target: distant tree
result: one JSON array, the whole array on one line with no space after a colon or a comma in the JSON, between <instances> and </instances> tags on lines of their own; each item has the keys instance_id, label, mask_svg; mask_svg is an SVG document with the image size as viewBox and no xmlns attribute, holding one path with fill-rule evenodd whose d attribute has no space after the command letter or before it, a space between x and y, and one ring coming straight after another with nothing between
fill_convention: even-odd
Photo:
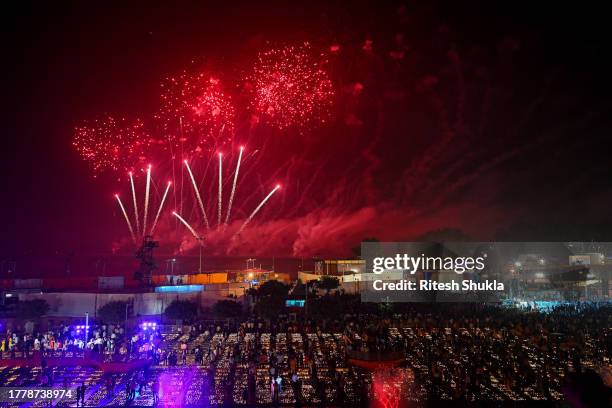
<instances>
[{"instance_id":1,"label":"distant tree","mask_svg":"<svg viewBox=\"0 0 612 408\"><path fill-rule=\"evenodd\" d=\"M121 322L125 320L126 316L126 311L128 303L124 301L112 301L105 304L97 310L97 315L101 321L108 324L116 324Z\"/></svg>"},{"instance_id":2,"label":"distant tree","mask_svg":"<svg viewBox=\"0 0 612 408\"><path fill-rule=\"evenodd\" d=\"M34 299L32 300L22 301L18 302L16 309L16 313L18 318L23 319L32 319L39 318L48 313L50 307L47 301L43 299Z\"/></svg>"},{"instance_id":3,"label":"distant tree","mask_svg":"<svg viewBox=\"0 0 612 408\"><path fill-rule=\"evenodd\" d=\"M340 285L339 279L335 277L331 276L323 276L318 283L318 288L326 290L326 294L329 294L330 291L338 288Z\"/></svg>"},{"instance_id":4,"label":"distant tree","mask_svg":"<svg viewBox=\"0 0 612 408\"><path fill-rule=\"evenodd\" d=\"M271 280L263 283L257 290L257 295L259 298L269 296L275 297L279 297L283 298L286 297L289 291L289 286L275 280Z\"/></svg>"},{"instance_id":5,"label":"distant tree","mask_svg":"<svg viewBox=\"0 0 612 408\"><path fill-rule=\"evenodd\" d=\"M308 295L316 296L318 288L319 282L319 280L317 279L313 279L307 282Z\"/></svg>"},{"instance_id":6,"label":"distant tree","mask_svg":"<svg viewBox=\"0 0 612 408\"><path fill-rule=\"evenodd\" d=\"M234 318L238 317L242 315L242 304L238 302L231 300L222 300L215 303L212 310L214 315L223 318Z\"/></svg>"},{"instance_id":7,"label":"distant tree","mask_svg":"<svg viewBox=\"0 0 612 408\"><path fill-rule=\"evenodd\" d=\"M263 283L257 290L255 295L256 301L254 311L259 315L268 318L273 318L282 313L285 307L285 303L289 290L289 286L275 280L271 280Z\"/></svg>"},{"instance_id":8,"label":"distant tree","mask_svg":"<svg viewBox=\"0 0 612 408\"><path fill-rule=\"evenodd\" d=\"M256 304L254 310L256 314L265 318L273 319L277 317L282 314L285 309L285 297L281 297L265 296L267 297L260 298Z\"/></svg>"},{"instance_id":9,"label":"distant tree","mask_svg":"<svg viewBox=\"0 0 612 408\"><path fill-rule=\"evenodd\" d=\"M190 320L196 317L198 309L198 305L193 302L185 300L175 300L166 307L164 314L165 317L171 320Z\"/></svg>"},{"instance_id":10,"label":"distant tree","mask_svg":"<svg viewBox=\"0 0 612 408\"><path fill-rule=\"evenodd\" d=\"M299 278L296 282L294 287L292 291L292 295L295 296L304 296L305 294L306 286Z\"/></svg>"}]
</instances>

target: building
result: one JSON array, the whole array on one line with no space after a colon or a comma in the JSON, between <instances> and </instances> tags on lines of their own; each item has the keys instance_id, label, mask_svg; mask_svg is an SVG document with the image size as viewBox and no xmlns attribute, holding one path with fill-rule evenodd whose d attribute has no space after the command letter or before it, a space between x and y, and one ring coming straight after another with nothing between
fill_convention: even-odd
<instances>
[{"instance_id":1,"label":"building","mask_svg":"<svg viewBox=\"0 0 612 408\"><path fill-rule=\"evenodd\" d=\"M204 307L209 307L217 301L230 297L241 298L249 288L272 279L289 282L289 274L271 271L259 268L218 270L197 272L198 261L194 257L172 258L163 262L152 274L152 285L146 286L134 278L134 272L138 267L138 261L133 258L120 256L106 258L90 257L43 259L32 258L13 263L13 267L0 275L0 303L13 303L17 300L45 299L51 306L48 316L82 316L87 313L94 318L100 306L112 301L125 301L132 305L131 311L134 316L160 315L169 303L176 299L193 301Z\"/></svg>"}]
</instances>

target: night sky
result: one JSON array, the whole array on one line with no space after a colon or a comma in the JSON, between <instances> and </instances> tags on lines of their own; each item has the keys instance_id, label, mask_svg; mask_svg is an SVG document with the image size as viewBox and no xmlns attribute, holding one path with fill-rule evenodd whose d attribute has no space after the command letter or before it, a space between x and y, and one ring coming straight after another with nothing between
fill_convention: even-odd
<instances>
[{"instance_id":1,"label":"night sky","mask_svg":"<svg viewBox=\"0 0 612 408\"><path fill-rule=\"evenodd\" d=\"M533 2L439 2L434 5L370 2L320 2L253 4L258 2L141 3L25 2L20 8L3 12L4 85L2 133L2 197L0 253L3 259L28 255L130 253L127 230L111 194L117 191L128 194L124 175L101 174L97 178L71 145L75 125L102 115L148 116L158 107L160 79L172 73L201 66L214 67L238 94L244 84L238 79L261 50L306 42L328 54L334 44L340 47L327 66L337 95L333 121L304 132L280 131L263 125L253 129L249 148L261 150L261 159L252 165L253 185L264 192L265 180L275 178L285 186L230 251L225 237L210 238L210 251L218 254L319 255L348 255L361 239L414 240L440 230L481 240L612 240L612 197L610 147L612 127L606 12L582 4L571 7L555 2L534 7ZM191 250L188 233L182 230L166 237L160 228L163 251ZM240 197L250 209L261 195ZM366 53L362 46L371 39L373 51ZM395 60L391 53L401 49L404 57ZM238 127L237 141L244 140L243 128ZM249 211L237 209L237 216L245 216Z\"/></svg>"}]
</instances>

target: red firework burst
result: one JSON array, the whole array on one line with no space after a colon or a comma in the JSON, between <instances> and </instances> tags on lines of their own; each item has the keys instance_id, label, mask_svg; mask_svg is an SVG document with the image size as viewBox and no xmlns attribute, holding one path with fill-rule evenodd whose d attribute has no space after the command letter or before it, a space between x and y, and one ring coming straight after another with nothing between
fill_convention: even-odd
<instances>
[{"instance_id":1,"label":"red firework burst","mask_svg":"<svg viewBox=\"0 0 612 408\"><path fill-rule=\"evenodd\" d=\"M150 137L146 130L142 121L138 119L132 122L125 119L116 119L110 116L105 118L92 121L76 127L72 143L81 156L90 166L95 174L105 170L122 171L132 170L137 164L145 161L147 148L150 143Z\"/></svg>"},{"instance_id":2,"label":"red firework burst","mask_svg":"<svg viewBox=\"0 0 612 408\"><path fill-rule=\"evenodd\" d=\"M170 142L173 148L182 149L183 153L191 155L213 150L230 141L234 133L235 110L229 95L225 93L218 78L207 73L192 74L185 72L178 76L167 78L162 84L161 107L157 117L161 122L164 135Z\"/></svg>"},{"instance_id":3,"label":"red firework burst","mask_svg":"<svg viewBox=\"0 0 612 408\"><path fill-rule=\"evenodd\" d=\"M288 46L260 53L249 80L253 87L253 97L251 108L270 123L280 129L292 127L302 130L316 123L321 124L330 120L335 94L329 76L322 66L320 56L316 56L312 48L307 42L300 46Z\"/></svg>"}]
</instances>

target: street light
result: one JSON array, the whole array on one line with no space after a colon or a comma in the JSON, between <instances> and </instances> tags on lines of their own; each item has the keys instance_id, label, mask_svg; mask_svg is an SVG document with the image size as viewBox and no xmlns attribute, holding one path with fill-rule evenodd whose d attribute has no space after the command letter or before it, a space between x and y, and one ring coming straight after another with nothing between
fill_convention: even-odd
<instances>
[{"instance_id":1,"label":"street light","mask_svg":"<svg viewBox=\"0 0 612 408\"><path fill-rule=\"evenodd\" d=\"M196 238L199 243L199 272L201 275L202 271L202 252L203 242L203 238L198 236L197 238Z\"/></svg>"},{"instance_id":2,"label":"street light","mask_svg":"<svg viewBox=\"0 0 612 408\"><path fill-rule=\"evenodd\" d=\"M85 349L87 346L88 339L89 323L89 314L90 313L86 312L85 327ZM85 357L85 352L84 355Z\"/></svg>"}]
</instances>

